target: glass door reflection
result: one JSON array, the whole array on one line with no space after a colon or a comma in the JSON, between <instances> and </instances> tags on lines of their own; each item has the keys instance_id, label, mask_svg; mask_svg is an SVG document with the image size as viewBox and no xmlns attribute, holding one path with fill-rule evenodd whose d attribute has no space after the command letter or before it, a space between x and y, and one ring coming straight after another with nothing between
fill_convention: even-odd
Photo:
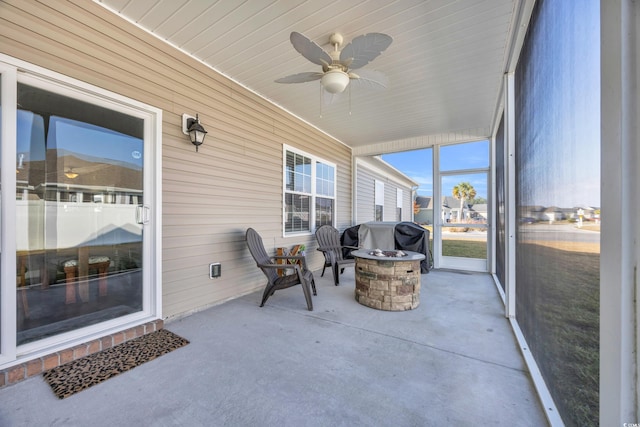
<instances>
[{"instance_id":1,"label":"glass door reflection","mask_svg":"<svg viewBox=\"0 0 640 427\"><path fill-rule=\"evenodd\" d=\"M19 159L16 184L18 320L16 341L19 345L119 317L142 310L142 250L143 228L135 219L143 202L143 120L31 86L20 84L18 88L17 152Z\"/></svg>"}]
</instances>

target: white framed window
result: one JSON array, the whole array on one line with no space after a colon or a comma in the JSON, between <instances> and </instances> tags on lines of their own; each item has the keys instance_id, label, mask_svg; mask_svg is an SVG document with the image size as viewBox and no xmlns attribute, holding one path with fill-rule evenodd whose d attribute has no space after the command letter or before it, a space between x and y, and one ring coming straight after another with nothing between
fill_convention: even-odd
<instances>
[{"instance_id":1,"label":"white framed window","mask_svg":"<svg viewBox=\"0 0 640 427\"><path fill-rule=\"evenodd\" d=\"M396 188L396 219L398 222L402 221L402 216L403 196L403 190L398 188L397 190Z\"/></svg>"},{"instance_id":2,"label":"white framed window","mask_svg":"<svg viewBox=\"0 0 640 427\"><path fill-rule=\"evenodd\" d=\"M284 175L283 179L284 185L283 228L285 235L311 232L321 225L335 225L336 197L336 166L330 162L284 145L284 163L283 167Z\"/></svg>"},{"instance_id":3,"label":"white framed window","mask_svg":"<svg viewBox=\"0 0 640 427\"><path fill-rule=\"evenodd\" d=\"M374 199L374 209L375 221L384 221L384 182L375 179L374 184L374 192L375 190Z\"/></svg>"}]
</instances>

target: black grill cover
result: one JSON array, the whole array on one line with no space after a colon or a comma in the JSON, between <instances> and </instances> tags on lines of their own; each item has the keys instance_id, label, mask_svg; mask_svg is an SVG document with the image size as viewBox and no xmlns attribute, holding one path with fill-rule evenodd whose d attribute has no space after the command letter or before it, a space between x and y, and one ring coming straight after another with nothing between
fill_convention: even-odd
<instances>
[{"instance_id":1,"label":"black grill cover","mask_svg":"<svg viewBox=\"0 0 640 427\"><path fill-rule=\"evenodd\" d=\"M394 226L395 249L411 251L421 253L425 255L425 259L421 261L421 274L429 273L432 258L429 250L430 232L422 227L411 222L400 222ZM359 225L345 229L341 236L341 245L359 247L358 235ZM346 258L354 258L350 255L351 249L343 249L343 256Z\"/></svg>"},{"instance_id":2,"label":"black grill cover","mask_svg":"<svg viewBox=\"0 0 640 427\"><path fill-rule=\"evenodd\" d=\"M403 222L396 224L394 236L395 238L395 249L417 252L425 255L425 259L421 260L421 273L424 274L429 272L430 263L429 240L430 235L429 230L410 222Z\"/></svg>"},{"instance_id":3,"label":"black grill cover","mask_svg":"<svg viewBox=\"0 0 640 427\"><path fill-rule=\"evenodd\" d=\"M357 225L344 230L341 236L341 245L346 246L359 247L358 242L359 238L358 237L359 225ZM343 248L343 258L348 259L352 259L353 257L350 252L354 249Z\"/></svg>"}]
</instances>

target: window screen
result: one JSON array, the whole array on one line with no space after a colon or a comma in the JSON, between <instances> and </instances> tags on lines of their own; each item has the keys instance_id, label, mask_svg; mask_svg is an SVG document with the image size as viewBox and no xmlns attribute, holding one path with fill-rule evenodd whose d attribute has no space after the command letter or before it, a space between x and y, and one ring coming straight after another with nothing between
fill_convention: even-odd
<instances>
[{"instance_id":1,"label":"window screen","mask_svg":"<svg viewBox=\"0 0 640 427\"><path fill-rule=\"evenodd\" d=\"M599 1L572 2L543 0L536 3L515 76L516 150L516 215L518 219L516 238L516 317L566 426L596 426L599 418L599 346L600 160L600 68Z\"/></svg>"}]
</instances>

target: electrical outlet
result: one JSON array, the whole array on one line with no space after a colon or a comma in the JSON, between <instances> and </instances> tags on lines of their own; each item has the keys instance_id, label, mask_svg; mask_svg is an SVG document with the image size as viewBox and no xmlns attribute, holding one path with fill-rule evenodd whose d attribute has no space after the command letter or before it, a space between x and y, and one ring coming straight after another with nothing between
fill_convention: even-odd
<instances>
[{"instance_id":1,"label":"electrical outlet","mask_svg":"<svg viewBox=\"0 0 640 427\"><path fill-rule=\"evenodd\" d=\"M219 263L211 263L210 266L210 279L217 278L221 276L221 264Z\"/></svg>"}]
</instances>

